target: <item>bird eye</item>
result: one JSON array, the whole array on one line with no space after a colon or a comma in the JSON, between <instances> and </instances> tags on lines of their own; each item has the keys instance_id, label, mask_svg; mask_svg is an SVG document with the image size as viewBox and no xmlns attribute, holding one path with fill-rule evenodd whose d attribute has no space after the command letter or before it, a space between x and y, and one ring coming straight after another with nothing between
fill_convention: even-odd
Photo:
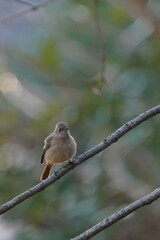
<instances>
[{"instance_id":1,"label":"bird eye","mask_svg":"<svg viewBox=\"0 0 160 240\"><path fill-rule=\"evenodd\" d=\"M59 128L59 132L63 130L62 128Z\"/></svg>"}]
</instances>

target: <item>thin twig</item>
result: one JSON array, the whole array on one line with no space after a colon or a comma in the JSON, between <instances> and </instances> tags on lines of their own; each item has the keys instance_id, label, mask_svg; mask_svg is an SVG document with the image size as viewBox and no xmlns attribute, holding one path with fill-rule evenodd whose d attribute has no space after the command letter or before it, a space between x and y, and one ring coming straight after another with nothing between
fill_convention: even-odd
<instances>
[{"instance_id":1,"label":"thin twig","mask_svg":"<svg viewBox=\"0 0 160 240\"><path fill-rule=\"evenodd\" d=\"M131 213L138 209L150 204L154 201L160 198L160 188L157 188L157 189L145 196L133 202L127 206L118 211L106 218L101 221L97 224L87 230L79 235L71 239L72 240L87 240L89 239L98 233L122 219L127 216Z\"/></svg>"},{"instance_id":2,"label":"thin twig","mask_svg":"<svg viewBox=\"0 0 160 240\"><path fill-rule=\"evenodd\" d=\"M31 4L31 5L23 9L24 10L17 11L13 13L8 15L1 18L0 19L0 24L6 22L15 18L26 14L32 11L36 10L41 7L47 4L52 1L54 0L44 0L40 2L35 4Z\"/></svg>"},{"instance_id":3,"label":"thin twig","mask_svg":"<svg viewBox=\"0 0 160 240\"><path fill-rule=\"evenodd\" d=\"M153 27L154 27L155 31L155 32L158 36L159 38L160 32L160 23L159 19L156 15L154 11L153 11L151 7L149 7L147 3L145 1L139 0L131 0L131 1L135 7L137 12L148 20L149 20Z\"/></svg>"},{"instance_id":4,"label":"thin twig","mask_svg":"<svg viewBox=\"0 0 160 240\"><path fill-rule=\"evenodd\" d=\"M17 1L28 5L33 6L33 3L29 2L25 0L15 0Z\"/></svg>"},{"instance_id":5,"label":"thin twig","mask_svg":"<svg viewBox=\"0 0 160 240\"><path fill-rule=\"evenodd\" d=\"M160 105L158 105L147 111L141 114L132 120L128 122L114 132L100 143L91 149L86 152L75 158L72 165L69 163L65 166L59 169L55 176L54 174L44 181L36 185L30 189L17 196L9 201L0 206L0 214L2 214L6 212L17 205L21 202L29 198L33 195L43 190L53 183L55 182L64 175L75 167L76 167L83 162L97 154L105 149L115 142L129 131L148 119L160 113Z\"/></svg>"},{"instance_id":6,"label":"thin twig","mask_svg":"<svg viewBox=\"0 0 160 240\"><path fill-rule=\"evenodd\" d=\"M101 91L105 83L105 70L106 54L106 48L105 50L106 45L106 41L105 41L102 29L99 18L98 9L98 0L94 0L94 16L95 22L97 33L99 39L100 55L100 79L99 90Z\"/></svg>"}]
</instances>

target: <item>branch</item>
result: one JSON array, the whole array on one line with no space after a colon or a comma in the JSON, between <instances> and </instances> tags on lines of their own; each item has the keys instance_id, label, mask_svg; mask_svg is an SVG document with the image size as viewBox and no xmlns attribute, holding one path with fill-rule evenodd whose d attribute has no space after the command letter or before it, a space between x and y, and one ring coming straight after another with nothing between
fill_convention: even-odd
<instances>
[{"instance_id":1,"label":"branch","mask_svg":"<svg viewBox=\"0 0 160 240\"><path fill-rule=\"evenodd\" d=\"M150 22L153 26L155 30L155 33L159 35L160 35L160 23L159 19L154 12L151 7L150 8L148 3L147 5L144 1L140 0L133 0L131 1L136 8L137 13L139 13L148 20L150 21Z\"/></svg>"},{"instance_id":2,"label":"branch","mask_svg":"<svg viewBox=\"0 0 160 240\"><path fill-rule=\"evenodd\" d=\"M18 11L17 11L2 18L0 18L0 24L6 22L15 18L26 14L32 11L36 10L41 7L52 1L53 0L41 0L43 1L38 2L40 3L32 4L28 2L28 4L29 6L22 10ZM26 2L23 2L27 4L27 0Z\"/></svg>"},{"instance_id":3,"label":"branch","mask_svg":"<svg viewBox=\"0 0 160 240\"><path fill-rule=\"evenodd\" d=\"M158 105L147 111L141 114L132 120L128 122L114 132L100 143L91 149L84 153L74 159L72 164L68 163L66 166L62 167L58 170L56 175L53 175L44 181L38 184L26 191L7 202L0 206L0 214L2 214L6 212L20 203L29 198L35 194L43 190L53 183L55 182L64 175L75 167L76 167L83 162L97 154L105 149L115 142L129 131L148 119L160 113L160 105Z\"/></svg>"},{"instance_id":4,"label":"branch","mask_svg":"<svg viewBox=\"0 0 160 240\"><path fill-rule=\"evenodd\" d=\"M81 234L76 237L71 239L72 240L85 240L89 239L106 228L112 225L118 221L129 215L131 213L138 209L150 204L154 201L160 198L160 188L157 188L157 189L150 193L144 197L143 197L138 200L137 200L125 207L106 218L97 224L87 230Z\"/></svg>"},{"instance_id":5,"label":"branch","mask_svg":"<svg viewBox=\"0 0 160 240\"><path fill-rule=\"evenodd\" d=\"M106 55L106 51L105 46L106 48L106 43L104 37L104 36L100 22L99 18L98 9L98 0L94 0L94 19L97 32L99 40L100 56L100 79L99 90L102 91L102 89L105 83L105 67Z\"/></svg>"}]
</instances>

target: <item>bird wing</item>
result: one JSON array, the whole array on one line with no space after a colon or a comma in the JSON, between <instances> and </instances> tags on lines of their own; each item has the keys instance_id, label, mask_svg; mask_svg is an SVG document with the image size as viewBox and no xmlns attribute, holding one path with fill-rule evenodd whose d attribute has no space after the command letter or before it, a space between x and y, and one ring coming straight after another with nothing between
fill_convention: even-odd
<instances>
[{"instance_id":1,"label":"bird wing","mask_svg":"<svg viewBox=\"0 0 160 240\"><path fill-rule=\"evenodd\" d=\"M49 149L51 145L51 141L53 138L52 134L51 136L50 134L45 140L45 144L42 151L41 158L41 165L43 163L46 151L48 150L46 149Z\"/></svg>"}]
</instances>

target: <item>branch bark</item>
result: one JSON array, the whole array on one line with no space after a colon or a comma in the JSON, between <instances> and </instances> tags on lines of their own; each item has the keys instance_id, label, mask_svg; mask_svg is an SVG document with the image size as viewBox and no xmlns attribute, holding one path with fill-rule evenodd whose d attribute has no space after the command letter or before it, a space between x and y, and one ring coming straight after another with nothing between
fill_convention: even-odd
<instances>
[{"instance_id":1,"label":"branch bark","mask_svg":"<svg viewBox=\"0 0 160 240\"><path fill-rule=\"evenodd\" d=\"M135 118L125 124L97 145L74 159L72 164L69 163L65 166L59 169L56 175L53 175L44 181L38 184L26 191L7 202L0 206L0 214L2 214L6 212L20 203L29 198L35 194L43 190L55 182L64 175L75 167L76 167L83 162L97 154L105 149L115 142L124 135L128 132L148 119L160 113L160 105L158 105L147 111L141 114Z\"/></svg>"},{"instance_id":2,"label":"branch bark","mask_svg":"<svg viewBox=\"0 0 160 240\"><path fill-rule=\"evenodd\" d=\"M98 233L122 219L127 216L131 213L138 209L150 204L154 201L160 198L160 188L158 188L144 197L143 197L138 200L137 200L125 207L106 218L104 219L100 222L87 230L79 235L71 239L72 240L85 240L89 239Z\"/></svg>"}]
</instances>

